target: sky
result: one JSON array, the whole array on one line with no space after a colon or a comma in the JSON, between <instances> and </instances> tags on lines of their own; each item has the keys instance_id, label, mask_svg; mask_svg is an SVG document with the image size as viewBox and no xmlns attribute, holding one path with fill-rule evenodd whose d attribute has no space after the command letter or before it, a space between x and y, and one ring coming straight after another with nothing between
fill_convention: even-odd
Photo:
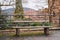
<instances>
[{"instance_id":1,"label":"sky","mask_svg":"<svg viewBox=\"0 0 60 40\"><path fill-rule=\"evenodd\" d=\"M46 8L48 8L48 4L47 0L32 0L28 1L30 0L25 0L25 3L23 3L23 7L26 7L31 8L36 10Z\"/></svg>"},{"instance_id":2,"label":"sky","mask_svg":"<svg viewBox=\"0 0 60 40\"><path fill-rule=\"evenodd\" d=\"M47 1L49 0L22 0L23 4L22 2L23 7L30 8L36 10L43 9L44 8L48 8L48 2ZM14 5L12 6L7 6L9 7L3 6L2 5L2 10L11 8L16 7ZM2 3L6 4L10 4L9 3L10 0L5 0L3 3L3 0L0 0L1 5ZM11 2L11 4L14 4L16 2ZM11 1L12 1L13 0L11 0ZM14 1L15 1L16 0L14 0Z\"/></svg>"}]
</instances>

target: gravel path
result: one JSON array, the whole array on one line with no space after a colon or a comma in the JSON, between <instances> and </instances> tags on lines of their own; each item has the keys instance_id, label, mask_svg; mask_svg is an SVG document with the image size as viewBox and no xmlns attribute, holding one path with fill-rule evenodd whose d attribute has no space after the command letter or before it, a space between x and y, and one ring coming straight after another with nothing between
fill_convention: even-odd
<instances>
[{"instance_id":1,"label":"gravel path","mask_svg":"<svg viewBox=\"0 0 60 40\"><path fill-rule=\"evenodd\" d=\"M35 36L23 37L5 37L7 36L3 37L0 37L0 40L60 40L60 30L58 31L54 31L48 36Z\"/></svg>"}]
</instances>

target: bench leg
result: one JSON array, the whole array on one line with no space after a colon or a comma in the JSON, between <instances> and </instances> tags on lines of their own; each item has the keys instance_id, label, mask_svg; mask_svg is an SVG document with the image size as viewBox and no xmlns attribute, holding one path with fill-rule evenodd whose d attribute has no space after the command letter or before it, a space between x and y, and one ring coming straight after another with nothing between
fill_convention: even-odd
<instances>
[{"instance_id":1,"label":"bench leg","mask_svg":"<svg viewBox=\"0 0 60 40\"><path fill-rule=\"evenodd\" d=\"M49 28L44 28L44 33L45 35L49 35Z\"/></svg>"},{"instance_id":2,"label":"bench leg","mask_svg":"<svg viewBox=\"0 0 60 40\"><path fill-rule=\"evenodd\" d=\"M19 30L20 29L16 28L16 35L18 38L19 34Z\"/></svg>"}]
</instances>

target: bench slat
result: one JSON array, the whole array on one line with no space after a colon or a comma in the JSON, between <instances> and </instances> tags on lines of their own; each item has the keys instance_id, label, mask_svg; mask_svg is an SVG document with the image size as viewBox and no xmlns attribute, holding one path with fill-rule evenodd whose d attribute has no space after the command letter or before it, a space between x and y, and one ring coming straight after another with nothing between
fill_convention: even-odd
<instances>
[{"instance_id":1,"label":"bench slat","mask_svg":"<svg viewBox=\"0 0 60 40\"><path fill-rule=\"evenodd\" d=\"M16 26L11 28L15 28L24 29L36 28L52 28L52 26L20 26L22 27L18 26Z\"/></svg>"}]
</instances>

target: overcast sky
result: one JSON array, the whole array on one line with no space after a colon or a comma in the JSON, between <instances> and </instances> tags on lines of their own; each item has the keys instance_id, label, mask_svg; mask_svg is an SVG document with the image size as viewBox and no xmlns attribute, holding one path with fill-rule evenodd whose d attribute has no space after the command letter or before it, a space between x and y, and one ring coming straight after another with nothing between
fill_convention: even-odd
<instances>
[{"instance_id":1,"label":"overcast sky","mask_svg":"<svg viewBox=\"0 0 60 40\"><path fill-rule=\"evenodd\" d=\"M23 3L22 4L23 4L23 7L26 7L27 8L35 9L35 10L42 9L42 8L48 8L48 0L22 0ZM13 6L8 6L8 7L5 7L5 6L4 7L2 6L2 9L8 9L8 8L13 8ZM4 4L9 4L9 2L10 0L5 0ZM3 0L0 0L0 3L3 3ZM11 2L11 4L15 3L15 2ZM11 1L12 1L12 0Z\"/></svg>"},{"instance_id":2,"label":"overcast sky","mask_svg":"<svg viewBox=\"0 0 60 40\"><path fill-rule=\"evenodd\" d=\"M30 0L26 0L22 2L25 2L23 3L23 7L26 7L31 8L36 10L44 8L48 8L48 1L46 0L32 0L28 1Z\"/></svg>"}]
</instances>

